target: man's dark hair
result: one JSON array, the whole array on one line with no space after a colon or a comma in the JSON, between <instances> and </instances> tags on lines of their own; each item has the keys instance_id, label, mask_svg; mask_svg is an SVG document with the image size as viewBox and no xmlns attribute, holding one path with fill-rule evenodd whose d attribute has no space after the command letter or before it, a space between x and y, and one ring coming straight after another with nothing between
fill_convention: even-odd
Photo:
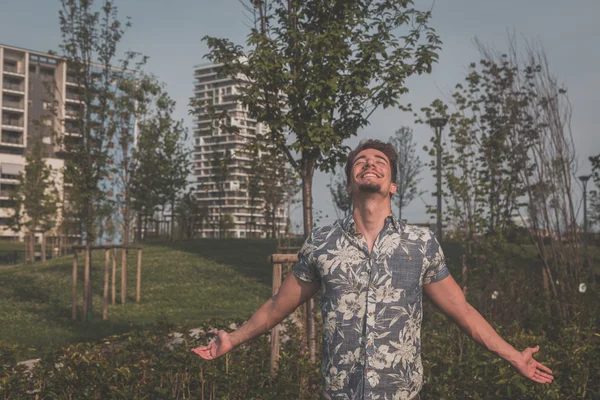
<instances>
[{"instance_id":1,"label":"man's dark hair","mask_svg":"<svg viewBox=\"0 0 600 400\"><path fill-rule=\"evenodd\" d=\"M391 172L391 182L396 184L397 174L397 160L398 156L395 147L391 144L375 139L362 140L355 149L350 152L347 158L345 169L347 184L350 182L354 160L357 155L361 152L368 149L374 149L380 151L387 157L390 164Z\"/></svg>"}]
</instances>

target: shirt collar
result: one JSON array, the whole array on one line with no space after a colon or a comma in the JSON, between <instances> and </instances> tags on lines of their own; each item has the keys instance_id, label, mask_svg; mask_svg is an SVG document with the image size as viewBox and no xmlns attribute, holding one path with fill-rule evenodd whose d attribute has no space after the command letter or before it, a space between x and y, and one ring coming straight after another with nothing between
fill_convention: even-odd
<instances>
[{"instance_id":1,"label":"shirt collar","mask_svg":"<svg viewBox=\"0 0 600 400\"><path fill-rule=\"evenodd\" d=\"M353 218L352 213L341 220L341 225L343 229L347 232L352 234L356 233L356 224ZM401 234L404 229L405 223L399 220L394 214L390 214L386 219L386 225L389 221L394 230Z\"/></svg>"}]
</instances>

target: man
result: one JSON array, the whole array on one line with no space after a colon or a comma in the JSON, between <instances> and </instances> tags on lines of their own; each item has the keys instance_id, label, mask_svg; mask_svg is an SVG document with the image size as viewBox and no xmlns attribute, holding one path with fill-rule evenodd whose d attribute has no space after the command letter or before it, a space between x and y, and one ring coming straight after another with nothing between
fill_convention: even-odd
<instances>
[{"instance_id":1,"label":"man","mask_svg":"<svg viewBox=\"0 0 600 400\"><path fill-rule=\"evenodd\" d=\"M350 154L346 163L347 189L353 201L353 214L331 225L313 230L300 252L298 263L284 281L278 293L264 304L242 327L231 333L218 330L216 341L208 345L193 350L204 359L214 359L271 329L322 288L321 306L323 325L322 369L325 399L418 399L423 382L423 371L420 354L421 343L422 297L423 292L470 337L485 348L503 358L521 374L537 383L552 383L552 372L531 357L540 347L528 348L520 352L504 341L474 308L467 303L461 290L449 274L441 248L430 230L404 224L391 214L391 197L396 191L397 155L392 145L376 140L362 141Z\"/></svg>"}]
</instances>

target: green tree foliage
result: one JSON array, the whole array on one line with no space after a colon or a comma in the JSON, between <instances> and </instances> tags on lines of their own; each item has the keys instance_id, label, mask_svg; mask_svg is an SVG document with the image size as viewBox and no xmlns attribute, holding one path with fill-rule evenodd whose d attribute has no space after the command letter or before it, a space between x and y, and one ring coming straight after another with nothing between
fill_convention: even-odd
<instances>
[{"instance_id":1,"label":"green tree foliage","mask_svg":"<svg viewBox=\"0 0 600 400\"><path fill-rule=\"evenodd\" d=\"M437 62L440 39L428 24L432 13L415 9L413 1L399 0L352 1L340 0L252 0L252 4L258 15L255 27L248 33L247 50L225 38L204 37L210 51L207 57L212 62L223 65L223 72L239 80L241 92L238 98L251 116L269 129L256 136L258 141L265 141L285 154L302 181L302 195L304 236L308 237L313 226L312 185L315 169L330 170L344 158L347 150L342 144L344 140L356 135L358 130L366 126L375 109L398 106L400 96L407 92L406 81L411 75L431 72L432 63ZM307 326L311 358L315 360L315 341L312 325L312 300L307 310Z\"/></svg>"},{"instance_id":2,"label":"green tree foliage","mask_svg":"<svg viewBox=\"0 0 600 400\"><path fill-rule=\"evenodd\" d=\"M232 232L235 227L235 219L231 213L226 213L220 217L219 222L218 220L219 226L219 231L222 238L229 238L233 237L233 232Z\"/></svg>"},{"instance_id":3,"label":"green tree foliage","mask_svg":"<svg viewBox=\"0 0 600 400\"><path fill-rule=\"evenodd\" d=\"M267 151L260 156L261 161L259 168L253 172L261 177L261 189L260 196L264 203L263 210L263 214L265 218L268 235L272 238L277 238L279 235L277 212L281 210L288 203L292 200L298 189L298 183L297 174L290 167L286 157L276 151Z\"/></svg>"},{"instance_id":4,"label":"green tree foliage","mask_svg":"<svg viewBox=\"0 0 600 400\"><path fill-rule=\"evenodd\" d=\"M352 211L352 200L346 189L347 185L345 172L342 168L339 173L334 173L330 178L330 184L327 185L329 188L336 214L337 218L340 219L349 215Z\"/></svg>"},{"instance_id":5,"label":"green tree foliage","mask_svg":"<svg viewBox=\"0 0 600 400\"><path fill-rule=\"evenodd\" d=\"M142 232L147 229L149 220L160 210L164 211L168 207L175 211L175 199L187 187L187 178L191 167L190 152L186 145L187 133L181 121L174 120L173 115L175 103L163 89L154 83L148 82L151 87L152 100L138 124L137 146L132 150L132 161L134 165L132 169L130 192L133 199L132 208L137 214L138 224L137 239L141 240ZM172 228L176 213L172 212Z\"/></svg>"},{"instance_id":6,"label":"green tree foliage","mask_svg":"<svg viewBox=\"0 0 600 400\"><path fill-rule=\"evenodd\" d=\"M44 146L40 136L34 142L30 152L25 156L26 162L24 170L19 176L17 186L10 194L13 206L13 212L9 219L9 224L16 232L25 228L29 237L30 248L27 250L33 262L33 251L34 235L37 230L46 231L50 230L56 226L60 197L55 180L55 171L45 161Z\"/></svg>"},{"instance_id":7,"label":"green tree foliage","mask_svg":"<svg viewBox=\"0 0 600 400\"><path fill-rule=\"evenodd\" d=\"M59 136L58 141L64 148L68 156L65 163L64 180L70 184L68 197L72 207L83 228L82 237L85 242L93 244L97 236L96 221L96 210L106 199L106 193L101 184L108 176L111 156L110 151L115 133L116 125L114 121L114 104L116 89L113 84L124 71L112 68L117 65L116 58L117 47L123 36L126 28L130 26L129 22L123 24L118 18L117 8L114 1L104 0L100 6L96 6L94 0L61 0L62 8L59 12L59 20L62 37L61 49L69 68L68 75L76 84L78 95L82 101L79 105L65 104L67 114L80 137L67 137Z\"/></svg>"},{"instance_id":8,"label":"green tree foliage","mask_svg":"<svg viewBox=\"0 0 600 400\"><path fill-rule=\"evenodd\" d=\"M203 207L197 199L193 191L189 190L180 197L177 203L175 215L177 216L177 224L180 230L181 238L186 239L192 239L196 232L202 232L203 224L208 215L208 210L205 206Z\"/></svg>"},{"instance_id":9,"label":"green tree foliage","mask_svg":"<svg viewBox=\"0 0 600 400\"><path fill-rule=\"evenodd\" d=\"M312 179L316 168L329 169L336 165L346 152L341 143L367 124L370 116L379 107L397 106L400 95L406 92L405 80L412 75L429 72L437 57L440 41L432 28L427 25L432 13L415 10L411 1L382 0L367 2L296 0L290 1L276 0L271 2L257 1L253 3L259 15L256 27L250 31L247 42L248 51L226 39L204 37L210 49L208 57L212 62L224 64L223 71L241 80L242 90L239 98L252 116L269 128L267 132L257 136L276 146L283 153L302 179L305 235L310 232L312 225Z\"/></svg>"},{"instance_id":10,"label":"green tree foliage","mask_svg":"<svg viewBox=\"0 0 600 400\"><path fill-rule=\"evenodd\" d=\"M419 181L417 177L422 168L422 163L419 157L416 153L416 145L413 140L413 131L409 127L403 126L395 132L394 136L390 137L390 141L394 146L398 154L398 159L397 163L398 173L396 182L397 186L397 190L395 195L395 202L398 209L398 217L402 221L402 210L411 203L418 194L417 185Z\"/></svg>"},{"instance_id":11,"label":"green tree foliage","mask_svg":"<svg viewBox=\"0 0 600 400\"><path fill-rule=\"evenodd\" d=\"M482 61L471 64L464 83L458 83L452 97L453 113L440 99L425 108L420 122L426 122L435 117L447 118L448 138L443 147L444 193L448 212L446 218L456 229L458 236L466 240L467 250L463 265L463 289L466 289L467 265L478 265L477 254L489 245L499 251L498 244L514 230L517 222L525 226L530 239L544 263L540 279L543 285L546 298L546 312L551 313L551 303L563 318L569 312L564 306L576 291L577 279L585 274L573 200L573 172L575 155L570 134L570 104L564 87L558 83L551 73L543 49L539 46L527 44L524 56L517 53L515 37L509 37L510 50L505 54L495 53L479 43ZM490 284L499 270L490 262L485 269L478 269L481 284Z\"/></svg>"}]
</instances>

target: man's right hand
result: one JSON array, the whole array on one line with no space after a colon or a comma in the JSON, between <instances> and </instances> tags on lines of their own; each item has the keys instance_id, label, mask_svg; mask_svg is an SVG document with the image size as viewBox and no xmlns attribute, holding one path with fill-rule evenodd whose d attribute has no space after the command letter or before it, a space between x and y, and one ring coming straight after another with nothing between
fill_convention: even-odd
<instances>
[{"instance_id":1,"label":"man's right hand","mask_svg":"<svg viewBox=\"0 0 600 400\"><path fill-rule=\"evenodd\" d=\"M192 351L204 359L209 360L213 360L222 356L228 352L233 349L233 345L230 339L229 333L223 330L216 330L216 328L213 332L217 339L210 344L206 346L202 346L194 349Z\"/></svg>"}]
</instances>

